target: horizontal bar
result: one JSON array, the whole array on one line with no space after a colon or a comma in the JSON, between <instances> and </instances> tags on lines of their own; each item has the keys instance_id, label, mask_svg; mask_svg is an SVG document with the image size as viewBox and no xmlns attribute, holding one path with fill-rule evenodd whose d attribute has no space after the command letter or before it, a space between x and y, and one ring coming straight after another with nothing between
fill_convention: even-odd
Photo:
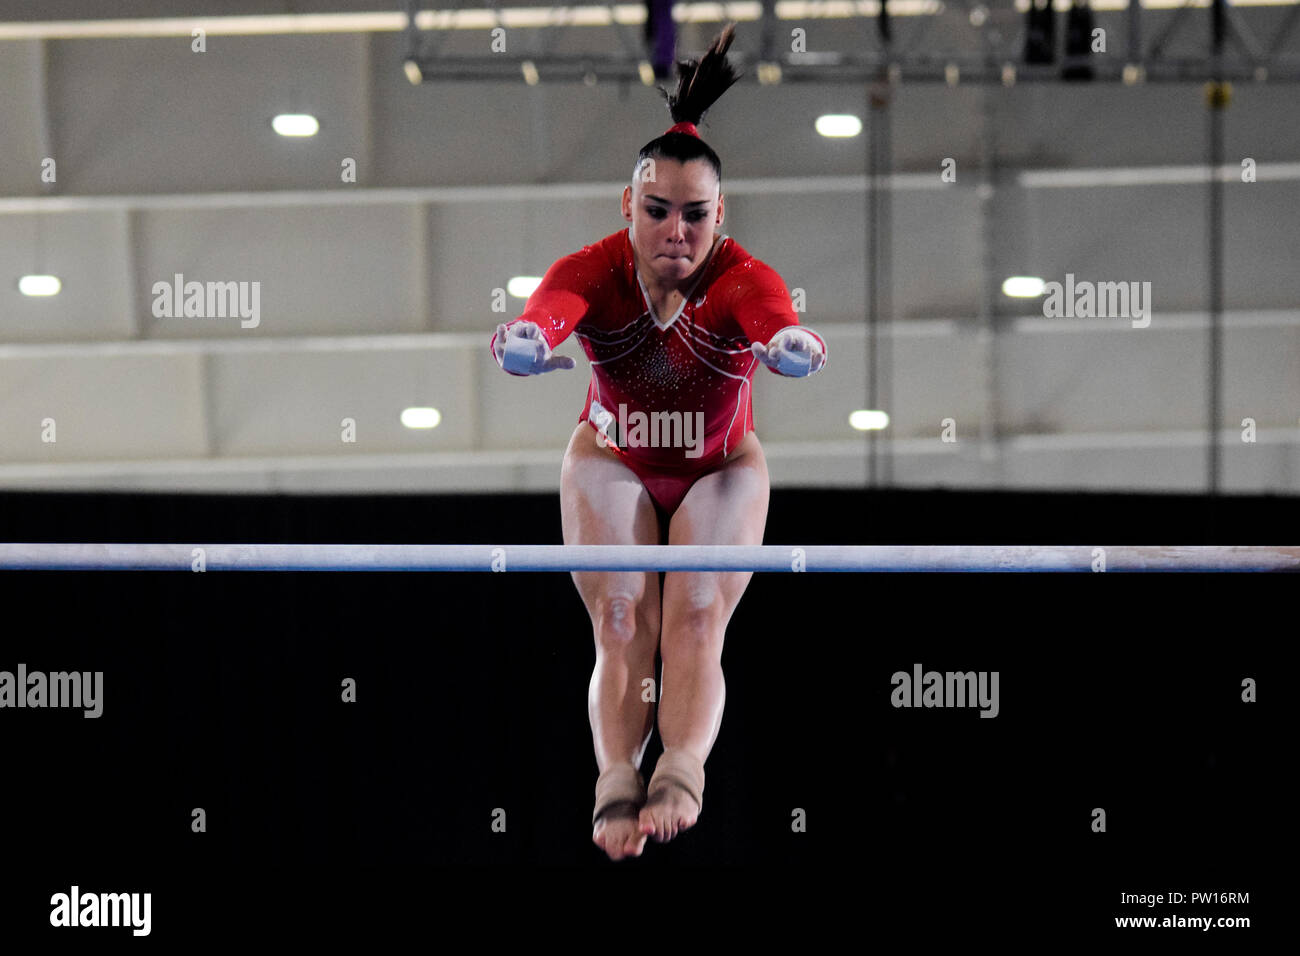
<instances>
[{"instance_id":1,"label":"horizontal bar","mask_svg":"<svg viewBox=\"0 0 1300 956\"><path fill-rule=\"evenodd\" d=\"M886 572L1300 571L1300 547L1244 546L935 546L919 545L833 546L653 546L256 544L0 543L0 570L371 571L677 571Z\"/></svg>"}]
</instances>

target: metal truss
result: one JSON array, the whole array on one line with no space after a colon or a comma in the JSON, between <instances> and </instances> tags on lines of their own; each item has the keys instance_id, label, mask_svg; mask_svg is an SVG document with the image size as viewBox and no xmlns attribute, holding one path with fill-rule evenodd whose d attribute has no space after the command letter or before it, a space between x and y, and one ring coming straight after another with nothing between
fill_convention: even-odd
<instances>
[{"instance_id":1,"label":"metal truss","mask_svg":"<svg viewBox=\"0 0 1300 956\"><path fill-rule=\"evenodd\" d=\"M857 12L841 17L843 46L859 45L857 50L785 52L791 29L824 21L825 5L809 3L807 19L792 15L786 3L779 18L776 0L747 4L757 12L758 44L747 51L738 40L730 55L745 72L742 83L838 83L897 82L1001 84L1056 82L1137 83L1231 80L1300 84L1300 0L1279 15L1274 5L1251 26L1244 8L1219 0L1187 0L1180 6L1148 9L1133 1L1124 9L1105 8L1092 16L1106 31L1106 52L1069 56L1063 53L1068 11L1057 9L1054 63L1026 63L1026 13L1011 0L893 0L884 4L855 0ZM451 31L417 27L420 0L406 0L406 71L411 81L521 81L529 83L663 83L668 71L650 67L650 42L639 26L613 17L597 28L612 32L614 50L591 54L555 53L567 31L594 29L565 20L570 7L553 8L545 26L510 27L532 45L525 54L447 55L441 51ZM962 28L960 41L940 50L933 41L936 24L944 17ZM1175 41L1203 49L1199 54L1170 53ZM486 0L502 25L507 21L499 0ZM711 21L707 8L686 17L694 24ZM1082 69L1092 73L1086 79L1066 80L1065 73ZM909 16L890 15L904 2ZM1274 22L1266 35L1260 27L1264 19ZM726 4L715 8L725 16ZM663 0L647 0L648 7Z\"/></svg>"}]
</instances>

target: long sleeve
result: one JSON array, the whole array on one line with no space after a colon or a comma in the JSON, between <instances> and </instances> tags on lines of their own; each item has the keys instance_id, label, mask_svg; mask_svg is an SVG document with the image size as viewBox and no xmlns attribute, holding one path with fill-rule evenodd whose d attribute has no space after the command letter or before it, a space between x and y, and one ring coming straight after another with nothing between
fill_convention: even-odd
<instances>
[{"instance_id":1,"label":"long sleeve","mask_svg":"<svg viewBox=\"0 0 1300 956\"><path fill-rule=\"evenodd\" d=\"M539 326L548 345L552 350L559 346L586 315L593 297L593 281L599 273L595 270L589 246L582 251L566 256L553 263L537 288L530 296L522 315L506 324L507 328L519 322L533 322ZM494 332L488 348L495 362L496 332Z\"/></svg>"},{"instance_id":2,"label":"long sleeve","mask_svg":"<svg viewBox=\"0 0 1300 956\"><path fill-rule=\"evenodd\" d=\"M730 280L732 315L750 341L767 345L775 334L786 327L799 327L815 338L821 346L823 354L827 354L825 342L819 334L800 324L786 285L775 270L755 258L730 269L724 280ZM775 374L782 374L773 369L769 369Z\"/></svg>"}]
</instances>

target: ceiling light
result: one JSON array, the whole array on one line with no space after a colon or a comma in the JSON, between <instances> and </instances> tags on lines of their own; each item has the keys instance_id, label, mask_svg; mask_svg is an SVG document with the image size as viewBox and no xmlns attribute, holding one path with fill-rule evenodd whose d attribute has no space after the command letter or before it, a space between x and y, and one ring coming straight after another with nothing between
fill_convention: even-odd
<instances>
[{"instance_id":1,"label":"ceiling light","mask_svg":"<svg viewBox=\"0 0 1300 956\"><path fill-rule=\"evenodd\" d=\"M849 423L854 429L862 431L871 430L881 430L887 427L889 423L889 417L887 413L877 410L866 410L860 409L852 412L849 417Z\"/></svg>"},{"instance_id":2,"label":"ceiling light","mask_svg":"<svg viewBox=\"0 0 1300 956\"><path fill-rule=\"evenodd\" d=\"M315 117L308 114L280 114L275 117L272 122L273 127L279 135L289 137L307 137L315 135L319 129L319 124Z\"/></svg>"},{"instance_id":3,"label":"ceiling light","mask_svg":"<svg viewBox=\"0 0 1300 956\"><path fill-rule=\"evenodd\" d=\"M530 276L517 276L510 279L507 284L507 290L510 295L523 299L527 299L539 285L542 277Z\"/></svg>"},{"instance_id":4,"label":"ceiling light","mask_svg":"<svg viewBox=\"0 0 1300 956\"><path fill-rule=\"evenodd\" d=\"M818 133L825 137L843 138L857 136L862 131L862 124L858 116L843 114L828 114L818 117L814 124Z\"/></svg>"},{"instance_id":5,"label":"ceiling light","mask_svg":"<svg viewBox=\"0 0 1300 956\"><path fill-rule=\"evenodd\" d=\"M436 427L441 421L440 412L435 408L429 407L408 407L401 412L401 421L404 426L411 429L427 429Z\"/></svg>"},{"instance_id":6,"label":"ceiling light","mask_svg":"<svg viewBox=\"0 0 1300 956\"><path fill-rule=\"evenodd\" d=\"M57 276L49 275L27 275L20 278L18 284L19 291L23 294L29 296L51 296L57 294L61 288L61 283Z\"/></svg>"},{"instance_id":7,"label":"ceiling light","mask_svg":"<svg viewBox=\"0 0 1300 956\"><path fill-rule=\"evenodd\" d=\"M1043 294L1045 287L1044 279L1035 277L1013 276L1007 278L1002 285L1003 294L1009 297L1033 298Z\"/></svg>"}]
</instances>

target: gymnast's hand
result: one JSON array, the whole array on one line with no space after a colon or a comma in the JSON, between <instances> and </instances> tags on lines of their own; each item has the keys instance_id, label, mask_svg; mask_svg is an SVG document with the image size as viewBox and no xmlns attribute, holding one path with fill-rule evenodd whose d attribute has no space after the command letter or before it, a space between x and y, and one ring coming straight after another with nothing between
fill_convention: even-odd
<instances>
[{"instance_id":1,"label":"gymnast's hand","mask_svg":"<svg viewBox=\"0 0 1300 956\"><path fill-rule=\"evenodd\" d=\"M822 346L815 336L800 327L791 326L782 329L771 338L766 346L758 342L751 343L751 351L767 366L787 376L802 377L817 372L825 365L826 357Z\"/></svg>"},{"instance_id":2,"label":"gymnast's hand","mask_svg":"<svg viewBox=\"0 0 1300 956\"><path fill-rule=\"evenodd\" d=\"M503 323L497 326L494 348L496 359L505 371L521 375L541 374L557 369L572 369L576 362L570 357L553 355L538 325L532 322L519 322L509 326Z\"/></svg>"}]
</instances>

